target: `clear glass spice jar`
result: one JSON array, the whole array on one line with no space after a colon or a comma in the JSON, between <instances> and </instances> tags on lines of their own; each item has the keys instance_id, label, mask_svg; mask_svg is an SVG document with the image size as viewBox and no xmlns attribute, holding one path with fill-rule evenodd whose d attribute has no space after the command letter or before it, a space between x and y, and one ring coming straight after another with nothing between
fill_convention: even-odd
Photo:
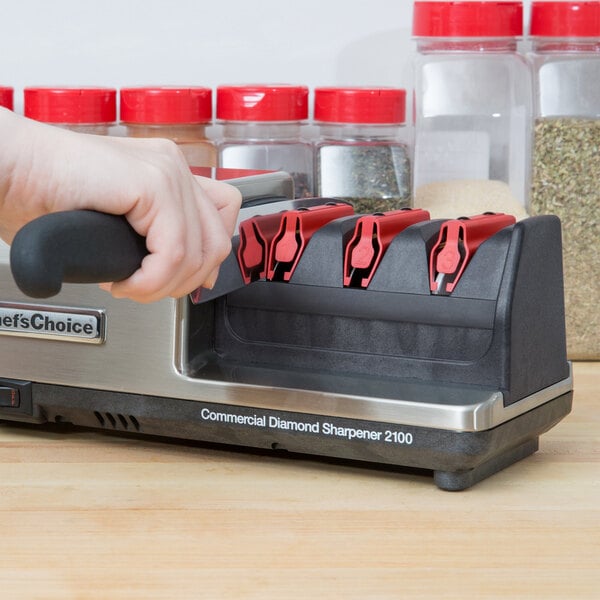
<instances>
[{"instance_id":1,"label":"clear glass spice jar","mask_svg":"<svg viewBox=\"0 0 600 600\"><path fill-rule=\"evenodd\" d=\"M12 87L0 86L0 106L13 110L13 105L14 91Z\"/></svg>"},{"instance_id":2,"label":"clear glass spice jar","mask_svg":"<svg viewBox=\"0 0 600 600\"><path fill-rule=\"evenodd\" d=\"M107 135L116 120L116 90L112 88L98 87L26 87L24 91L24 116L39 121L63 127L77 132L101 135Z\"/></svg>"},{"instance_id":3,"label":"clear glass spice jar","mask_svg":"<svg viewBox=\"0 0 600 600\"><path fill-rule=\"evenodd\" d=\"M154 87L141 87L121 88L120 93L120 122L125 126L126 136L148 138L157 137L170 139L178 144L187 161L192 166L216 167L217 159L216 144L207 136L207 128L212 122L212 89L205 87L181 87L158 86Z\"/></svg>"},{"instance_id":4,"label":"clear glass spice jar","mask_svg":"<svg viewBox=\"0 0 600 600\"><path fill-rule=\"evenodd\" d=\"M506 183L517 200L525 205L528 191L531 124L531 74L525 59L517 51L517 42L523 31L523 2L465 1L439 2L414 2L413 33L417 43L417 54L415 60L415 151L414 182L415 190L428 183L452 180L498 180Z\"/></svg>"},{"instance_id":5,"label":"clear glass spice jar","mask_svg":"<svg viewBox=\"0 0 600 600\"><path fill-rule=\"evenodd\" d=\"M315 88L314 97L314 120L319 129L318 138L315 142L315 188L318 196L339 198L351 202L358 213L382 212L408 206L410 202L411 186L411 146L405 120L406 91L402 89L386 88L334 87Z\"/></svg>"},{"instance_id":6,"label":"clear glass spice jar","mask_svg":"<svg viewBox=\"0 0 600 600\"><path fill-rule=\"evenodd\" d=\"M529 55L534 75L534 112L535 116L530 214L550 213L560 217L563 231L563 258L568 354L573 359L600 359L600 314L597 304L600 293L600 255L598 251L600 230L600 2L559 2L533 1L531 9L530 31L532 50Z\"/></svg>"},{"instance_id":7,"label":"clear glass spice jar","mask_svg":"<svg viewBox=\"0 0 600 600\"><path fill-rule=\"evenodd\" d=\"M287 171L294 181L295 198L313 196L313 156L311 143L302 136L303 125L308 117L308 90L307 86L277 84L273 85L222 85L217 88L217 117L222 125L222 136L218 144L219 167L241 169Z\"/></svg>"}]
</instances>

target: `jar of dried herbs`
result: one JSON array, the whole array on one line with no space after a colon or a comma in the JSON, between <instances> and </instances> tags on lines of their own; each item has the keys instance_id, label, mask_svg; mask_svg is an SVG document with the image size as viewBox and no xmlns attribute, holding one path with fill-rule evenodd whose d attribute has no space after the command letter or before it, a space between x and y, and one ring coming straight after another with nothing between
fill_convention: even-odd
<instances>
[{"instance_id":1,"label":"jar of dried herbs","mask_svg":"<svg viewBox=\"0 0 600 600\"><path fill-rule=\"evenodd\" d=\"M313 160L311 143L304 138L303 131L308 114L308 90L307 86L279 84L272 85L260 84L256 85L222 85L217 87L217 117L222 127L222 135L218 144L219 167L237 169L287 171L294 181L295 198L313 196Z\"/></svg>"},{"instance_id":2,"label":"jar of dried herbs","mask_svg":"<svg viewBox=\"0 0 600 600\"><path fill-rule=\"evenodd\" d=\"M77 132L101 135L107 135L116 120L116 90L112 88L98 87L26 87L24 91L24 115L28 118L66 128Z\"/></svg>"},{"instance_id":3,"label":"jar of dried herbs","mask_svg":"<svg viewBox=\"0 0 600 600\"><path fill-rule=\"evenodd\" d=\"M124 88L120 90L120 116L128 137L159 137L169 139L177 143L190 166L207 167L216 166L216 145L207 135L207 127L212 123L212 89L205 87L183 87L157 86Z\"/></svg>"},{"instance_id":4,"label":"jar of dried herbs","mask_svg":"<svg viewBox=\"0 0 600 600\"><path fill-rule=\"evenodd\" d=\"M529 189L529 168L531 128L531 74L525 59L518 51L518 42L523 33L523 3L512 1L418 1L414 3L413 34L418 45L415 60L415 149L414 188L430 183L451 180L497 180L508 184L513 195L524 205Z\"/></svg>"},{"instance_id":5,"label":"jar of dried herbs","mask_svg":"<svg viewBox=\"0 0 600 600\"><path fill-rule=\"evenodd\" d=\"M351 202L358 213L382 212L408 206L410 202L411 184L411 146L408 129L405 125L405 90L392 88L332 87L315 88L314 97L314 119L319 129L318 138L315 142L315 173L316 195L339 198Z\"/></svg>"},{"instance_id":6,"label":"jar of dried herbs","mask_svg":"<svg viewBox=\"0 0 600 600\"><path fill-rule=\"evenodd\" d=\"M600 359L600 312L598 308L600 293L600 254L597 249L600 238L600 2L549 2L533 1L530 30L532 50L529 56L534 71L535 113L532 182L530 201L530 214L550 213L560 217L563 231L563 257L568 355L574 359Z\"/></svg>"},{"instance_id":7,"label":"jar of dried herbs","mask_svg":"<svg viewBox=\"0 0 600 600\"><path fill-rule=\"evenodd\" d=\"M14 91L12 87L0 86L0 106L13 110L13 101Z\"/></svg>"}]
</instances>

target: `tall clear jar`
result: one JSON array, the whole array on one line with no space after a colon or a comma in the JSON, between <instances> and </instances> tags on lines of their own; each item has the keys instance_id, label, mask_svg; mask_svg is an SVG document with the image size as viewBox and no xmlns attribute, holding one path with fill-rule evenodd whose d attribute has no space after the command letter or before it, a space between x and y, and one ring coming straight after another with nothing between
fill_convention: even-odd
<instances>
[{"instance_id":1,"label":"tall clear jar","mask_svg":"<svg viewBox=\"0 0 600 600\"><path fill-rule=\"evenodd\" d=\"M0 86L0 106L13 110L13 105L14 91L12 87Z\"/></svg>"},{"instance_id":2,"label":"tall clear jar","mask_svg":"<svg viewBox=\"0 0 600 600\"><path fill-rule=\"evenodd\" d=\"M534 72L534 96L535 118L530 213L535 214L550 213L561 217L563 237L563 257L568 355L574 359L600 359L600 312L597 307L600 294L600 255L598 251L600 230L600 2L551 2L533 1L531 9L530 35L532 47L529 56Z\"/></svg>"},{"instance_id":3,"label":"tall clear jar","mask_svg":"<svg viewBox=\"0 0 600 600\"><path fill-rule=\"evenodd\" d=\"M414 190L429 183L453 180L495 180L506 183L514 197L523 205L527 201L531 126L531 75L526 60L517 52L517 43L523 31L523 2L465 1L441 2L414 2L413 32L417 45L415 64L415 151Z\"/></svg>"},{"instance_id":4,"label":"tall clear jar","mask_svg":"<svg viewBox=\"0 0 600 600\"><path fill-rule=\"evenodd\" d=\"M116 123L116 90L112 88L98 87L26 87L24 91L24 115L29 118L69 129L77 132L101 135L108 135L111 127Z\"/></svg>"},{"instance_id":5,"label":"tall clear jar","mask_svg":"<svg viewBox=\"0 0 600 600\"><path fill-rule=\"evenodd\" d=\"M121 88L120 93L120 119L125 128L125 135L129 137L148 138L156 137L169 139L177 143L190 166L207 167L216 166L217 160L216 144L207 134L207 128L212 124L212 89L205 87L181 87L157 86L155 87L139 87Z\"/></svg>"},{"instance_id":6,"label":"tall clear jar","mask_svg":"<svg viewBox=\"0 0 600 600\"><path fill-rule=\"evenodd\" d=\"M314 120L318 128L318 137L315 143L315 191L318 196L339 198L351 202L358 213L380 212L402 208L410 205L411 185L411 145L405 121L406 92L402 89L387 88L335 87L321 87L314 90Z\"/></svg>"},{"instance_id":7,"label":"tall clear jar","mask_svg":"<svg viewBox=\"0 0 600 600\"><path fill-rule=\"evenodd\" d=\"M313 158L311 142L303 138L303 127L308 117L308 87L279 84L261 85L222 85L217 88L217 118L222 126L222 135L218 145L219 167L238 169L288 171L294 182L295 198L313 196Z\"/></svg>"}]
</instances>

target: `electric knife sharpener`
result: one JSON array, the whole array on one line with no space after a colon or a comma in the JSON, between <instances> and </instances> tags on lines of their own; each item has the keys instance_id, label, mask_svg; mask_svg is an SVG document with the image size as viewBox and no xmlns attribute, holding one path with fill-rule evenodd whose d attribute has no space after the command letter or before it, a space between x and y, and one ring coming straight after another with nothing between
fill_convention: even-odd
<instances>
[{"instance_id":1,"label":"electric knife sharpener","mask_svg":"<svg viewBox=\"0 0 600 600\"><path fill-rule=\"evenodd\" d=\"M519 222L506 215L486 215L460 220L430 220L427 211L411 210L357 216L349 205L328 199L294 200L290 178L283 173L233 179L245 196L231 255L224 261L214 290L200 290L181 300L169 299L146 305L113 298L88 281L116 280L132 274L146 252L144 243L122 218L85 211L42 217L19 231L11 249L12 279L7 247L0 256L2 291L0 302L0 419L30 423L67 422L82 426L290 452L433 471L438 488L462 490L538 450L538 438L570 412L573 379L566 359L560 221L552 216L531 217Z\"/></svg>"}]
</instances>

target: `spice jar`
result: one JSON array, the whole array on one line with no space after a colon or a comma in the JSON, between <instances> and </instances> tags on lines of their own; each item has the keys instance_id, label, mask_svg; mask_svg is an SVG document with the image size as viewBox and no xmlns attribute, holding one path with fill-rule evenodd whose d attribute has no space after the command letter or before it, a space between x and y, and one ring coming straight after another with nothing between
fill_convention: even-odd
<instances>
[{"instance_id":1,"label":"spice jar","mask_svg":"<svg viewBox=\"0 0 600 600\"><path fill-rule=\"evenodd\" d=\"M410 147L405 120L406 90L389 88L356 88L322 87L314 90L314 119L319 128L318 138L315 143L315 188L318 196L339 198L351 202L357 212L382 212L409 206L411 187L411 164Z\"/></svg>"},{"instance_id":2,"label":"spice jar","mask_svg":"<svg viewBox=\"0 0 600 600\"><path fill-rule=\"evenodd\" d=\"M531 11L530 32L533 50L529 55L534 75L534 111L535 119L530 214L551 213L560 216L563 233L563 259L568 355L574 359L600 359L600 313L597 306L600 293L600 256L598 252L600 231L600 2L547 2L533 1Z\"/></svg>"},{"instance_id":3,"label":"spice jar","mask_svg":"<svg viewBox=\"0 0 600 600\"><path fill-rule=\"evenodd\" d=\"M128 137L157 137L170 139L178 144L188 163L192 166L216 167L216 145L207 135L206 128L212 123L212 89L205 87L160 87L142 87L124 88L120 90L120 116Z\"/></svg>"},{"instance_id":4,"label":"spice jar","mask_svg":"<svg viewBox=\"0 0 600 600\"><path fill-rule=\"evenodd\" d=\"M0 86L0 106L13 110L13 99L14 91L12 87Z\"/></svg>"},{"instance_id":5,"label":"spice jar","mask_svg":"<svg viewBox=\"0 0 600 600\"><path fill-rule=\"evenodd\" d=\"M416 188L428 183L447 180L498 180L507 183L516 199L525 205L529 186L528 182L531 126L531 74L525 59L517 53L517 43L523 29L523 2L466 1L438 2L421 1L414 3L413 32L417 42L417 54L415 58L415 150L414 183Z\"/></svg>"},{"instance_id":6,"label":"spice jar","mask_svg":"<svg viewBox=\"0 0 600 600\"><path fill-rule=\"evenodd\" d=\"M311 143L302 138L302 124L308 117L308 87L278 84L274 85L225 85L217 87L217 117L222 125L222 137L218 144L219 166L225 168L282 171L288 172L294 181L295 197L308 197L313 195L313 159Z\"/></svg>"},{"instance_id":7,"label":"spice jar","mask_svg":"<svg viewBox=\"0 0 600 600\"><path fill-rule=\"evenodd\" d=\"M29 87L24 89L24 115L32 119L70 129L77 132L107 135L110 127L116 121L116 90L111 88L97 87L74 88L68 87Z\"/></svg>"}]
</instances>

